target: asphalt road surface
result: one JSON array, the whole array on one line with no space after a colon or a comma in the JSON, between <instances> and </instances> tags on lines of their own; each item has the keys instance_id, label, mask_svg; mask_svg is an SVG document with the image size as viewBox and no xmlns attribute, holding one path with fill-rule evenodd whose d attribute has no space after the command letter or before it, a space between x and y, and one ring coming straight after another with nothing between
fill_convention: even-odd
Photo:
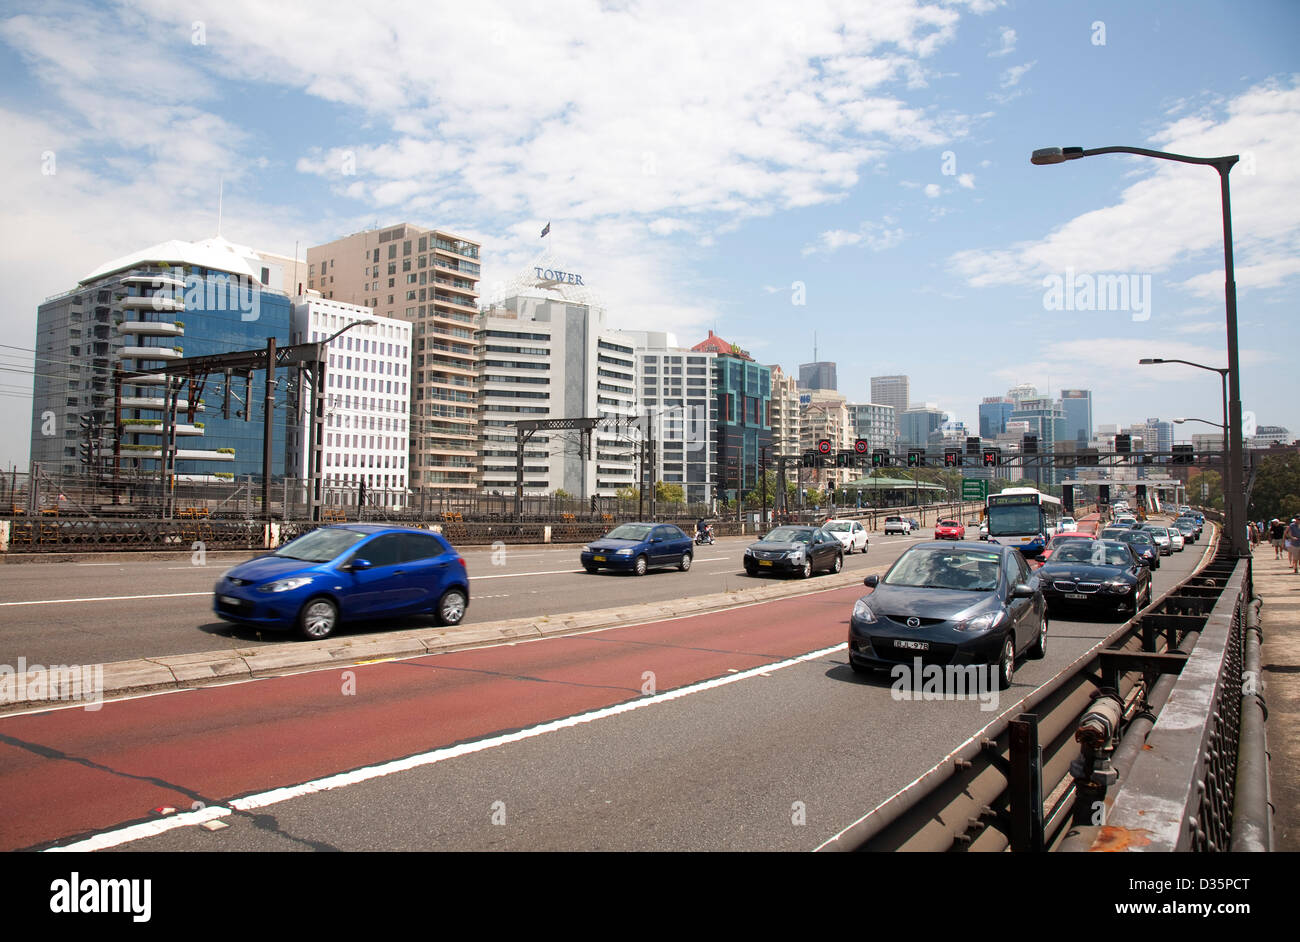
<instances>
[{"instance_id":1,"label":"asphalt road surface","mask_svg":"<svg viewBox=\"0 0 1300 942\"><path fill-rule=\"evenodd\" d=\"M1052 621L1046 659L1021 664L1011 691L964 700L903 700L885 673L859 679L847 667L844 645L850 608L863 589L855 586L704 615L514 644L155 695L105 704L94 713L75 708L0 718L0 848L62 846L130 850L811 850L833 836L1115 629L1116 621ZM1153 584L1157 596L1185 576L1202 556L1203 543L1166 559ZM228 826L215 831L193 826L205 818Z\"/></svg>"}]
</instances>

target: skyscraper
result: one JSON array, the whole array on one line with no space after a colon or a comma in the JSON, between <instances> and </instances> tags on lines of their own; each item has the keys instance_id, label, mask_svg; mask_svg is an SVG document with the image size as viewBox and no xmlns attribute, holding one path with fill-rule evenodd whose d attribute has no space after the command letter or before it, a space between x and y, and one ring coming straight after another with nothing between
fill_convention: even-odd
<instances>
[{"instance_id":1,"label":"skyscraper","mask_svg":"<svg viewBox=\"0 0 1300 942\"><path fill-rule=\"evenodd\" d=\"M819 361L800 365L798 384L799 388L813 390L837 390L836 363L827 361Z\"/></svg>"},{"instance_id":2,"label":"skyscraper","mask_svg":"<svg viewBox=\"0 0 1300 942\"><path fill-rule=\"evenodd\" d=\"M1074 440L1081 444L1085 444L1092 438L1092 402L1090 390L1074 389L1064 389L1061 393L1061 403L1066 415L1066 427L1065 438Z\"/></svg>"},{"instance_id":3,"label":"skyscraper","mask_svg":"<svg viewBox=\"0 0 1300 942\"><path fill-rule=\"evenodd\" d=\"M1015 406L1010 399L1003 397L985 397L978 408L979 424L979 434L982 439L992 439L1006 431L1006 423Z\"/></svg>"},{"instance_id":4,"label":"skyscraper","mask_svg":"<svg viewBox=\"0 0 1300 942\"><path fill-rule=\"evenodd\" d=\"M871 376L871 401L877 404L890 406L894 409L895 423L895 436L901 434L901 416L908 410L910 403L910 384L908 375Z\"/></svg>"}]
</instances>

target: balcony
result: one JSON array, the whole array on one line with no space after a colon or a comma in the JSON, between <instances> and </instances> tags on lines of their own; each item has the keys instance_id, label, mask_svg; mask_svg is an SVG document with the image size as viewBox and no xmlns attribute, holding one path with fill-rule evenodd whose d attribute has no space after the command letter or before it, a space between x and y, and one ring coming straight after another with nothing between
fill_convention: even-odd
<instances>
[{"instance_id":1,"label":"balcony","mask_svg":"<svg viewBox=\"0 0 1300 942\"><path fill-rule=\"evenodd\" d=\"M228 452L221 452L213 450L189 449L176 449L176 460L235 461L235 454Z\"/></svg>"},{"instance_id":2,"label":"balcony","mask_svg":"<svg viewBox=\"0 0 1300 942\"><path fill-rule=\"evenodd\" d=\"M120 322L118 326L121 333L126 334L135 334L149 336L168 336L177 337L184 336L184 328L171 321L159 322L129 320Z\"/></svg>"},{"instance_id":3,"label":"balcony","mask_svg":"<svg viewBox=\"0 0 1300 942\"><path fill-rule=\"evenodd\" d=\"M161 311L185 311L184 299L179 299L169 295L143 295L139 296L127 296L120 299L120 307L125 310L139 310L143 309Z\"/></svg>"},{"instance_id":4,"label":"balcony","mask_svg":"<svg viewBox=\"0 0 1300 942\"><path fill-rule=\"evenodd\" d=\"M121 279L122 284L135 284L151 286L166 286L185 287L185 279L169 272L161 273L133 273Z\"/></svg>"},{"instance_id":5,"label":"balcony","mask_svg":"<svg viewBox=\"0 0 1300 942\"><path fill-rule=\"evenodd\" d=\"M124 346L121 351L121 357L141 360L180 359L184 354L171 347L156 347Z\"/></svg>"},{"instance_id":6,"label":"balcony","mask_svg":"<svg viewBox=\"0 0 1300 942\"><path fill-rule=\"evenodd\" d=\"M120 402L121 409L141 409L152 410L161 412L164 406L162 397L123 397ZM181 397L176 403L177 412L184 412L189 410L189 401ZM196 407L199 412L205 411L205 406L200 402Z\"/></svg>"}]
</instances>

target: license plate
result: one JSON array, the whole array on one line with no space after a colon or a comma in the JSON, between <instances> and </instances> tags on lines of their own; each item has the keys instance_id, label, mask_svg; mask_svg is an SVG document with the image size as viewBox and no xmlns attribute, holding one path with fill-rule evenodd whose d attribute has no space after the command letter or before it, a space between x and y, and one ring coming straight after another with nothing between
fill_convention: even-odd
<instances>
[{"instance_id":1,"label":"license plate","mask_svg":"<svg viewBox=\"0 0 1300 942\"><path fill-rule=\"evenodd\" d=\"M1065 593L1064 598L1072 600L1084 600L1088 597L1084 594L1077 594Z\"/></svg>"},{"instance_id":2,"label":"license plate","mask_svg":"<svg viewBox=\"0 0 1300 942\"><path fill-rule=\"evenodd\" d=\"M219 597L219 601L227 605L236 606L240 605L242 600L232 597L223 595Z\"/></svg>"},{"instance_id":3,"label":"license plate","mask_svg":"<svg viewBox=\"0 0 1300 942\"><path fill-rule=\"evenodd\" d=\"M923 642L899 640L895 640L893 645L897 648L902 648L912 650L925 651L929 650L929 643Z\"/></svg>"},{"instance_id":4,"label":"license plate","mask_svg":"<svg viewBox=\"0 0 1300 942\"><path fill-rule=\"evenodd\" d=\"M607 561L605 556L600 556L598 555L593 557L594 561L601 562Z\"/></svg>"},{"instance_id":5,"label":"license plate","mask_svg":"<svg viewBox=\"0 0 1300 942\"><path fill-rule=\"evenodd\" d=\"M769 560L759 560L759 565L764 566L771 567L773 564L773 562Z\"/></svg>"}]
</instances>

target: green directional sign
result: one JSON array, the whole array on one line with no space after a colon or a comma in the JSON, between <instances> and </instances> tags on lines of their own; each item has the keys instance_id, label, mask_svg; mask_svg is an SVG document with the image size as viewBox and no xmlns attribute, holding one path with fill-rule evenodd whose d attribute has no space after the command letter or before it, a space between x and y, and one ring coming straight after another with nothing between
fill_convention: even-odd
<instances>
[{"instance_id":1,"label":"green directional sign","mask_svg":"<svg viewBox=\"0 0 1300 942\"><path fill-rule=\"evenodd\" d=\"M987 499L988 493L988 481L981 479L962 479L962 499L965 501L983 501Z\"/></svg>"}]
</instances>

